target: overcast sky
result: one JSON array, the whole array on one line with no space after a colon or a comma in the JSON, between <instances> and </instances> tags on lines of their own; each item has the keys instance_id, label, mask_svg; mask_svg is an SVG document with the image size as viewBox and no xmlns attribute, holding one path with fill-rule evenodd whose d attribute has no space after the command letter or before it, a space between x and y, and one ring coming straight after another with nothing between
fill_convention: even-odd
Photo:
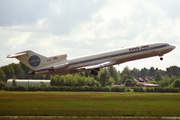
<instances>
[{"instance_id":1,"label":"overcast sky","mask_svg":"<svg viewBox=\"0 0 180 120\"><path fill-rule=\"evenodd\" d=\"M168 67L175 65L180 67L180 23L180 0L0 0L0 66L7 65L13 62L18 63L18 60L6 58L6 55L27 50L32 50L46 56L52 56L67 53L69 59L70 58L116 49L142 44L157 42L165 42L176 46L175 50L163 56L164 60L160 62L159 57L150 58L124 63L116 66L120 71L127 65L131 70L135 67L140 69L145 67L148 68L153 67L165 70Z\"/></svg>"}]
</instances>

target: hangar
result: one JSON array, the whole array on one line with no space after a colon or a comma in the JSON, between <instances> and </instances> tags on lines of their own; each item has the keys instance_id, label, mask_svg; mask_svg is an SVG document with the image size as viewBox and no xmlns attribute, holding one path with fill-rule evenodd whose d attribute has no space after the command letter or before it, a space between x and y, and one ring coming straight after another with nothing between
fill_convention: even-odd
<instances>
[{"instance_id":1,"label":"hangar","mask_svg":"<svg viewBox=\"0 0 180 120\"><path fill-rule=\"evenodd\" d=\"M18 86L39 86L42 82L48 85L49 87L50 85L50 80L39 80L25 79L15 79L16 82ZM7 82L7 86L12 86L13 80L14 79L8 79Z\"/></svg>"}]
</instances>

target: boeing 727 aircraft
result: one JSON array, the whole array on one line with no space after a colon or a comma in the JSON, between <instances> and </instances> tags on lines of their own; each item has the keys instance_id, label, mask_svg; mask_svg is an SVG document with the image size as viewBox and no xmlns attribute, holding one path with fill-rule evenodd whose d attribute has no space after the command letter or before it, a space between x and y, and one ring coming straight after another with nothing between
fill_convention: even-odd
<instances>
[{"instance_id":1,"label":"boeing 727 aircraft","mask_svg":"<svg viewBox=\"0 0 180 120\"><path fill-rule=\"evenodd\" d=\"M143 45L127 48L100 53L87 56L79 57L80 58L71 59L67 60L67 54L57 55L59 56L47 57L43 56L34 52L30 50L6 56L8 57L6 58L16 58L33 70L29 72L30 75L49 74L53 74L51 75L58 74L65 74L78 72L88 70L90 70L92 75L97 75L100 68L106 67L114 65L123 63L129 61L145 58L156 56L160 56L160 60L163 60L162 56L167 53L175 49L175 46L167 44L168 43L157 43L153 44L149 44Z\"/></svg>"}]
</instances>

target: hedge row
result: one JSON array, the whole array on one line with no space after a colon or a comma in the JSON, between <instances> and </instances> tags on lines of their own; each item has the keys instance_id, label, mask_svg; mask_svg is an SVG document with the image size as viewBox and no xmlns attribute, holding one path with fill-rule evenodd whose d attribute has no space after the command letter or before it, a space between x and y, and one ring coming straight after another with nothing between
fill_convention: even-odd
<instances>
[{"instance_id":1,"label":"hedge row","mask_svg":"<svg viewBox=\"0 0 180 120\"><path fill-rule=\"evenodd\" d=\"M179 89L178 88L168 87L163 87L165 88L161 87L149 88L135 87L133 89L134 92L165 92L174 93L178 93L179 91Z\"/></svg>"},{"instance_id":2,"label":"hedge row","mask_svg":"<svg viewBox=\"0 0 180 120\"><path fill-rule=\"evenodd\" d=\"M11 86L13 87L4 87L3 90L8 91L71 91L78 92L78 91L82 92L86 91L99 92L124 92L131 91L125 87L107 87L109 86L103 87L95 87L97 86L91 87L87 86L79 87L61 86L51 86L45 87L29 86L13 86L15 87ZM150 88L134 87L133 90L135 92L161 92L178 93L180 90L177 88L169 87L161 88L163 87Z\"/></svg>"},{"instance_id":3,"label":"hedge row","mask_svg":"<svg viewBox=\"0 0 180 120\"><path fill-rule=\"evenodd\" d=\"M12 87L4 87L3 90L8 91L72 91L76 92L81 91L87 91L102 92L124 92L125 90L125 88L123 87L107 87L109 86L103 87L95 87L97 86L92 87L86 86L81 87L77 87L61 86L54 86L44 87L30 86L24 87L26 86L16 86Z\"/></svg>"}]
</instances>

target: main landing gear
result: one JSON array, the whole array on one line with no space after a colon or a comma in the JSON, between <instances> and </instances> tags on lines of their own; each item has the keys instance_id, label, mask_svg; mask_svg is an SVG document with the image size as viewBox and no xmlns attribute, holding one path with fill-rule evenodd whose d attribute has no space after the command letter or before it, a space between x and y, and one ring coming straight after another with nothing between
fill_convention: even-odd
<instances>
[{"instance_id":1,"label":"main landing gear","mask_svg":"<svg viewBox=\"0 0 180 120\"><path fill-rule=\"evenodd\" d=\"M94 70L91 70L91 74L97 76L98 74L98 72Z\"/></svg>"},{"instance_id":2,"label":"main landing gear","mask_svg":"<svg viewBox=\"0 0 180 120\"><path fill-rule=\"evenodd\" d=\"M91 74L97 76L98 74L97 70L98 72L100 69L101 68L97 68L93 70L91 70Z\"/></svg>"}]
</instances>

